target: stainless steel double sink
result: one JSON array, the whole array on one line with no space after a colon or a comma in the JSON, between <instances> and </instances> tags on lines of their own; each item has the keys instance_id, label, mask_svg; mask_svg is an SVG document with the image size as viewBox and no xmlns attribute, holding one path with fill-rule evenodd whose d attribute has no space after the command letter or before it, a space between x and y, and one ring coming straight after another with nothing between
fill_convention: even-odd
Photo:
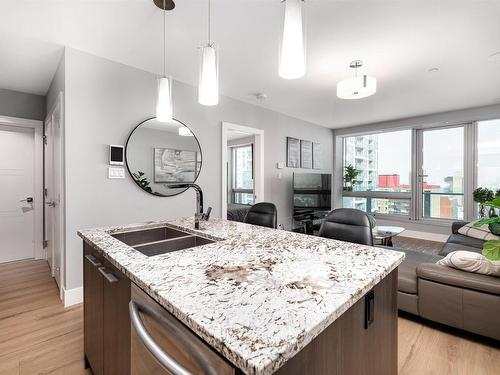
<instances>
[{"instance_id":1,"label":"stainless steel double sink","mask_svg":"<svg viewBox=\"0 0 500 375\"><path fill-rule=\"evenodd\" d=\"M140 252L148 256L153 256L213 243L216 241L186 232L168 227L160 227L158 228L124 231L112 234L111 236L128 245Z\"/></svg>"}]
</instances>

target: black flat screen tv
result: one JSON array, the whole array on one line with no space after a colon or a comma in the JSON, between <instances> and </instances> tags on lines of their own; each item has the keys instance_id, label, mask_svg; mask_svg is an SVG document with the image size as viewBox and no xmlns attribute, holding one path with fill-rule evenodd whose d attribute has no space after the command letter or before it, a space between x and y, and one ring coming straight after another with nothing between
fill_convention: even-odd
<instances>
[{"instance_id":1,"label":"black flat screen tv","mask_svg":"<svg viewBox=\"0 0 500 375\"><path fill-rule=\"evenodd\" d=\"M330 174L314 173L293 173L293 195L294 215L298 213L310 210L313 211L331 211L331 191L332 175Z\"/></svg>"}]
</instances>

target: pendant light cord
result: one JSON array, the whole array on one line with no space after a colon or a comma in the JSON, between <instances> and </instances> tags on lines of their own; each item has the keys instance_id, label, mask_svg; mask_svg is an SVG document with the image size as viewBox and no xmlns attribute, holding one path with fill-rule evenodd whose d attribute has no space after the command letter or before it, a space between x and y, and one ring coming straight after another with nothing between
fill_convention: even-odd
<instances>
[{"instance_id":1,"label":"pendant light cord","mask_svg":"<svg viewBox=\"0 0 500 375\"><path fill-rule=\"evenodd\" d=\"M166 0L163 0L163 47L163 77L166 77L166 30Z\"/></svg>"},{"instance_id":2,"label":"pendant light cord","mask_svg":"<svg viewBox=\"0 0 500 375\"><path fill-rule=\"evenodd\" d=\"M211 0L208 0L208 44L211 45Z\"/></svg>"}]
</instances>

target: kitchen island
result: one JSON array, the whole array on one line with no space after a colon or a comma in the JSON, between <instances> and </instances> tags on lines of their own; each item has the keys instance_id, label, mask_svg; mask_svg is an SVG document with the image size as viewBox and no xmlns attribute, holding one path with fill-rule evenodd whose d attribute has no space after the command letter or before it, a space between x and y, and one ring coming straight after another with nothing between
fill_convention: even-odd
<instances>
[{"instance_id":1,"label":"kitchen island","mask_svg":"<svg viewBox=\"0 0 500 375\"><path fill-rule=\"evenodd\" d=\"M193 218L80 231L79 235L84 241L84 252L91 263L85 266L85 288L91 282L89 274L91 265L101 263L121 273L203 341L235 369L235 373L256 374L326 373L331 374L365 373L357 370L362 367L388 374L397 372L397 321L396 298L397 268L404 258L404 253L218 219L203 223L200 230L194 230ZM171 228L198 235L214 242L199 246L147 257L137 246L126 244L123 235L153 228ZM88 305L85 299L85 311L95 315L95 303ZM86 355L88 360L87 346L92 352L96 345L86 345ZM105 346L99 360L106 356ZM110 276L100 266L101 274ZM93 333L100 328L92 326Z\"/></svg>"}]
</instances>

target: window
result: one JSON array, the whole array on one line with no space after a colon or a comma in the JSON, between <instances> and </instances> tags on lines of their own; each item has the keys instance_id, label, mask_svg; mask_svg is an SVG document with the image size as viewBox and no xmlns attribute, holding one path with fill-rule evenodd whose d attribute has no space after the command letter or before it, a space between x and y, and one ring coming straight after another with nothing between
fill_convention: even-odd
<instances>
[{"instance_id":1,"label":"window","mask_svg":"<svg viewBox=\"0 0 500 375\"><path fill-rule=\"evenodd\" d=\"M254 203L254 192L253 169L253 145L247 145L243 146L231 147L232 167L232 203L251 205Z\"/></svg>"},{"instance_id":2,"label":"window","mask_svg":"<svg viewBox=\"0 0 500 375\"><path fill-rule=\"evenodd\" d=\"M422 172L419 176L421 182L422 196L422 218L429 218L464 220L464 126L449 128L424 130L422 138Z\"/></svg>"},{"instance_id":3,"label":"window","mask_svg":"<svg viewBox=\"0 0 500 375\"><path fill-rule=\"evenodd\" d=\"M358 208L372 214L404 215L409 217L411 206L411 164L412 158L411 154L412 134L411 130L404 130L377 134L363 135L344 138L344 166L353 165L359 173L352 191L344 191L344 207Z\"/></svg>"},{"instance_id":4,"label":"window","mask_svg":"<svg viewBox=\"0 0 500 375\"><path fill-rule=\"evenodd\" d=\"M477 153L477 186L486 187L495 191L500 189L500 120L492 120L478 122Z\"/></svg>"},{"instance_id":5,"label":"window","mask_svg":"<svg viewBox=\"0 0 500 375\"><path fill-rule=\"evenodd\" d=\"M393 215L399 215L410 216L410 199L383 199L371 198L349 197L343 197L343 207L354 208L361 210L374 215L380 214Z\"/></svg>"},{"instance_id":6,"label":"window","mask_svg":"<svg viewBox=\"0 0 500 375\"><path fill-rule=\"evenodd\" d=\"M485 187L495 191L500 190L500 119L441 126L418 126L410 130L388 132L344 137L343 166L352 165L360 172L352 190L343 188L343 206L362 210L375 215L388 215L416 220L432 221L473 220L477 215L477 206L472 199L473 188Z\"/></svg>"}]
</instances>

